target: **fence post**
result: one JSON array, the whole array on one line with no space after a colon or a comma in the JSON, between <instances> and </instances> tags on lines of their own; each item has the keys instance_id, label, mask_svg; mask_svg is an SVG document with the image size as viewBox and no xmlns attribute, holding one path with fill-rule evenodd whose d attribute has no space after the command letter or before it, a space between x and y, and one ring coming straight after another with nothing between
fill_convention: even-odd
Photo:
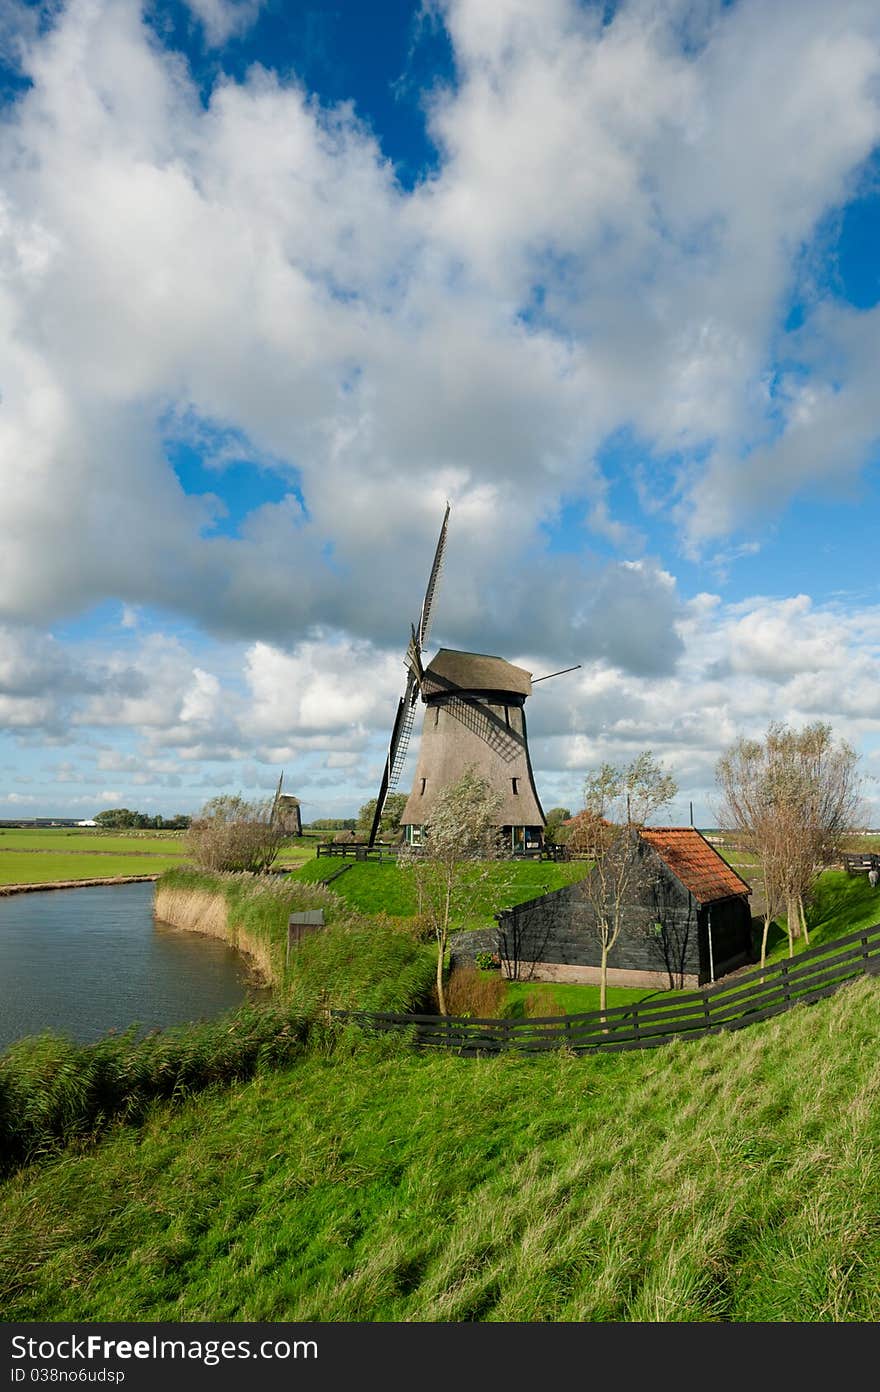
<instances>
[{"instance_id":1,"label":"fence post","mask_svg":"<svg viewBox=\"0 0 880 1392\"><path fill-rule=\"evenodd\" d=\"M642 1047L640 1035L639 1022L639 1015L638 1006L633 1010L632 1019L632 1029L639 1048Z\"/></svg>"},{"instance_id":2,"label":"fence post","mask_svg":"<svg viewBox=\"0 0 880 1392\"><path fill-rule=\"evenodd\" d=\"M790 1003L790 989L788 979L788 962L781 963L781 970L783 989L783 999L786 1003Z\"/></svg>"},{"instance_id":3,"label":"fence post","mask_svg":"<svg viewBox=\"0 0 880 1392\"><path fill-rule=\"evenodd\" d=\"M707 1030L711 1028L711 1011L708 993L704 990L702 994L705 1022Z\"/></svg>"},{"instance_id":4,"label":"fence post","mask_svg":"<svg viewBox=\"0 0 880 1392\"><path fill-rule=\"evenodd\" d=\"M862 948L862 959L863 965L862 969L864 974L867 974L869 970L868 964L869 960L868 949L868 940L867 933L865 933L861 936L860 941Z\"/></svg>"}]
</instances>

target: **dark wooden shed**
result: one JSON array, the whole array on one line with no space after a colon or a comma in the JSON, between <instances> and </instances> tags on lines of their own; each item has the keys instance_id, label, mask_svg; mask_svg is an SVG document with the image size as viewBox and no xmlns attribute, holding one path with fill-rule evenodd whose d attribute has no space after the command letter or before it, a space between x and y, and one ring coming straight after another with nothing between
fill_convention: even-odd
<instances>
[{"instance_id":1,"label":"dark wooden shed","mask_svg":"<svg viewBox=\"0 0 880 1392\"><path fill-rule=\"evenodd\" d=\"M624 906L621 932L608 957L608 984L659 987L704 985L752 959L750 888L695 828L643 828L620 834L632 838L632 854L638 858L638 870ZM582 881L511 908L498 915L498 946L509 974L536 980L597 983L600 977L601 947L593 925L596 919Z\"/></svg>"}]
</instances>

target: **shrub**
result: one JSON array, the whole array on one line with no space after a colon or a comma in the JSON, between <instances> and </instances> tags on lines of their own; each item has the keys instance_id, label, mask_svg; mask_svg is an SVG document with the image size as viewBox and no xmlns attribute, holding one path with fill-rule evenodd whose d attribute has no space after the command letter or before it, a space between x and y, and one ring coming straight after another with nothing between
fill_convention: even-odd
<instances>
[{"instance_id":1,"label":"shrub","mask_svg":"<svg viewBox=\"0 0 880 1392\"><path fill-rule=\"evenodd\" d=\"M499 1018L505 1013L507 1005L507 988L500 976L486 976L471 966L457 966L452 971L446 985L445 993L448 1013L454 1016L467 1016L477 1018Z\"/></svg>"},{"instance_id":2,"label":"shrub","mask_svg":"<svg viewBox=\"0 0 880 1392\"><path fill-rule=\"evenodd\" d=\"M477 968L484 971L487 970L500 969L501 962L498 954L488 950L480 951L475 954L475 964Z\"/></svg>"},{"instance_id":3,"label":"shrub","mask_svg":"<svg viewBox=\"0 0 880 1392\"><path fill-rule=\"evenodd\" d=\"M248 802L238 796L219 796L210 800L193 820L185 838L185 845L189 854L201 869L213 871L243 871L258 873L267 870L274 862L289 834L272 818L272 801Z\"/></svg>"},{"instance_id":4,"label":"shrub","mask_svg":"<svg viewBox=\"0 0 880 1392\"><path fill-rule=\"evenodd\" d=\"M250 1078L259 1070L289 1060L303 1049L309 1030L308 1021L290 1011L270 1006L249 1006L216 1021L155 1032L138 1041L132 1031L83 1046L50 1034L20 1041L0 1057L0 1175L42 1154L75 1140L91 1139L114 1122L138 1122L157 1099L179 1099L206 1087Z\"/></svg>"}]
</instances>

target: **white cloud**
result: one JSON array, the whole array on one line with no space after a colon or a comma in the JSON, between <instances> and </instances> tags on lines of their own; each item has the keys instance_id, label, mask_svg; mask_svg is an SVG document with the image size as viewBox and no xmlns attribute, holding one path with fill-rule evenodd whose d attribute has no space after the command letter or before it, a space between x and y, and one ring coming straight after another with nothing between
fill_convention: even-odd
<instances>
[{"instance_id":1,"label":"white cloud","mask_svg":"<svg viewBox=\"0 0 880 1392\"><path fill-rule=\"evenodd\" d=\"M18 620L74 613L106 596L183 611L218 632L276 641L305 637L316 622L387 642L389 615L423 583L424 559L446 494L452 495L474 575L448 594L464 630L478 608L488 644L505 640L504 605L485 590L516 585L526 552L535 583L552 586L555 562L541 556L535 531L565 495L584 494L599 532L627 544L593 457L604 436L625 423L656 449L709 451L678 476L682 520L696 543L786 499L804 481L856 469L879 425L872 389L876 334L864 316L817 309L792 345L813 361L813 391L768 401L765 382L797 249L843 197L880 132L876 95L879 17L859 0L770 7L627 4L602 28L596 11L562 0L546 5L456 0L445 8L460 80L433 105L432 126L443 151L438 173L405 194L373 137L345 106L324 111L299 88L255 67L241 84L220 78L204 109L179 57L160 51L131 0L72 0L46 36L29 40L25 65L33 84L2 131L1 466L7 536L0 557L0 611ZM162 431L194 417L236 431L302 480L308 515L294 499L258 510L233 538L209 535L217 500L187 498L163 457ZM202 0L195 6L216 41L251 9ZM834 342L845 372L839 391L821 349ZM393 554L378 593L376 559Z\"/></svg>"},{"instance_id":2,"label":"white cloud","mask_svg":"<svg viewBox=\"0 0 880 1392\"><path fill-rule=\"evenodd\" d=\"M212 47L220 47L231 37L241 35L253 25L261 8L262 0L185 0L186 5L203 26L206 42Z\"/></svg>"}]
</instances>

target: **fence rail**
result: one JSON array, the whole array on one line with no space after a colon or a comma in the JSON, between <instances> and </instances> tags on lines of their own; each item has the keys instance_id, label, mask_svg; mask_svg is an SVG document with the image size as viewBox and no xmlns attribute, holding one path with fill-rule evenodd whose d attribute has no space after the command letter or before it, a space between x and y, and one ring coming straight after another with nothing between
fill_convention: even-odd
<instances>
[{"instance_id":1,"label":"fence rail","mask_svg":"<svg viewBox=\"0 0 880 1392\"><path fill-rule=\"evenodd\" d=\"M562 1016L514 1019L484 1019L429 1015L332 1011L332 1015L375 1031L407 1031L418 1046L452 1048L469 1055L517 1050L532 1053L566 1046L578 1052L608 1052L656 1047L675 1037L695 1040L725 1030L738 1029L771 1018L799 1004L812 1003L835 992L839 987L863 974L880 975L880 928L877 924L763 969L758 967L723 982L665 1000L658 998L632 1005Z\"/></svg>"},{"instance_id":2,"label":"fence rail","mask_svg":"<svg viewBox=\"0 0 880 1392\"><path fill-rule=\"evenodd\" d=\"M880 870L880 854L873 852L843 852L842 857L842 864L845 871L850 875L860 873L868 872L872 870Z\"/></svg>"}]
</instances>

